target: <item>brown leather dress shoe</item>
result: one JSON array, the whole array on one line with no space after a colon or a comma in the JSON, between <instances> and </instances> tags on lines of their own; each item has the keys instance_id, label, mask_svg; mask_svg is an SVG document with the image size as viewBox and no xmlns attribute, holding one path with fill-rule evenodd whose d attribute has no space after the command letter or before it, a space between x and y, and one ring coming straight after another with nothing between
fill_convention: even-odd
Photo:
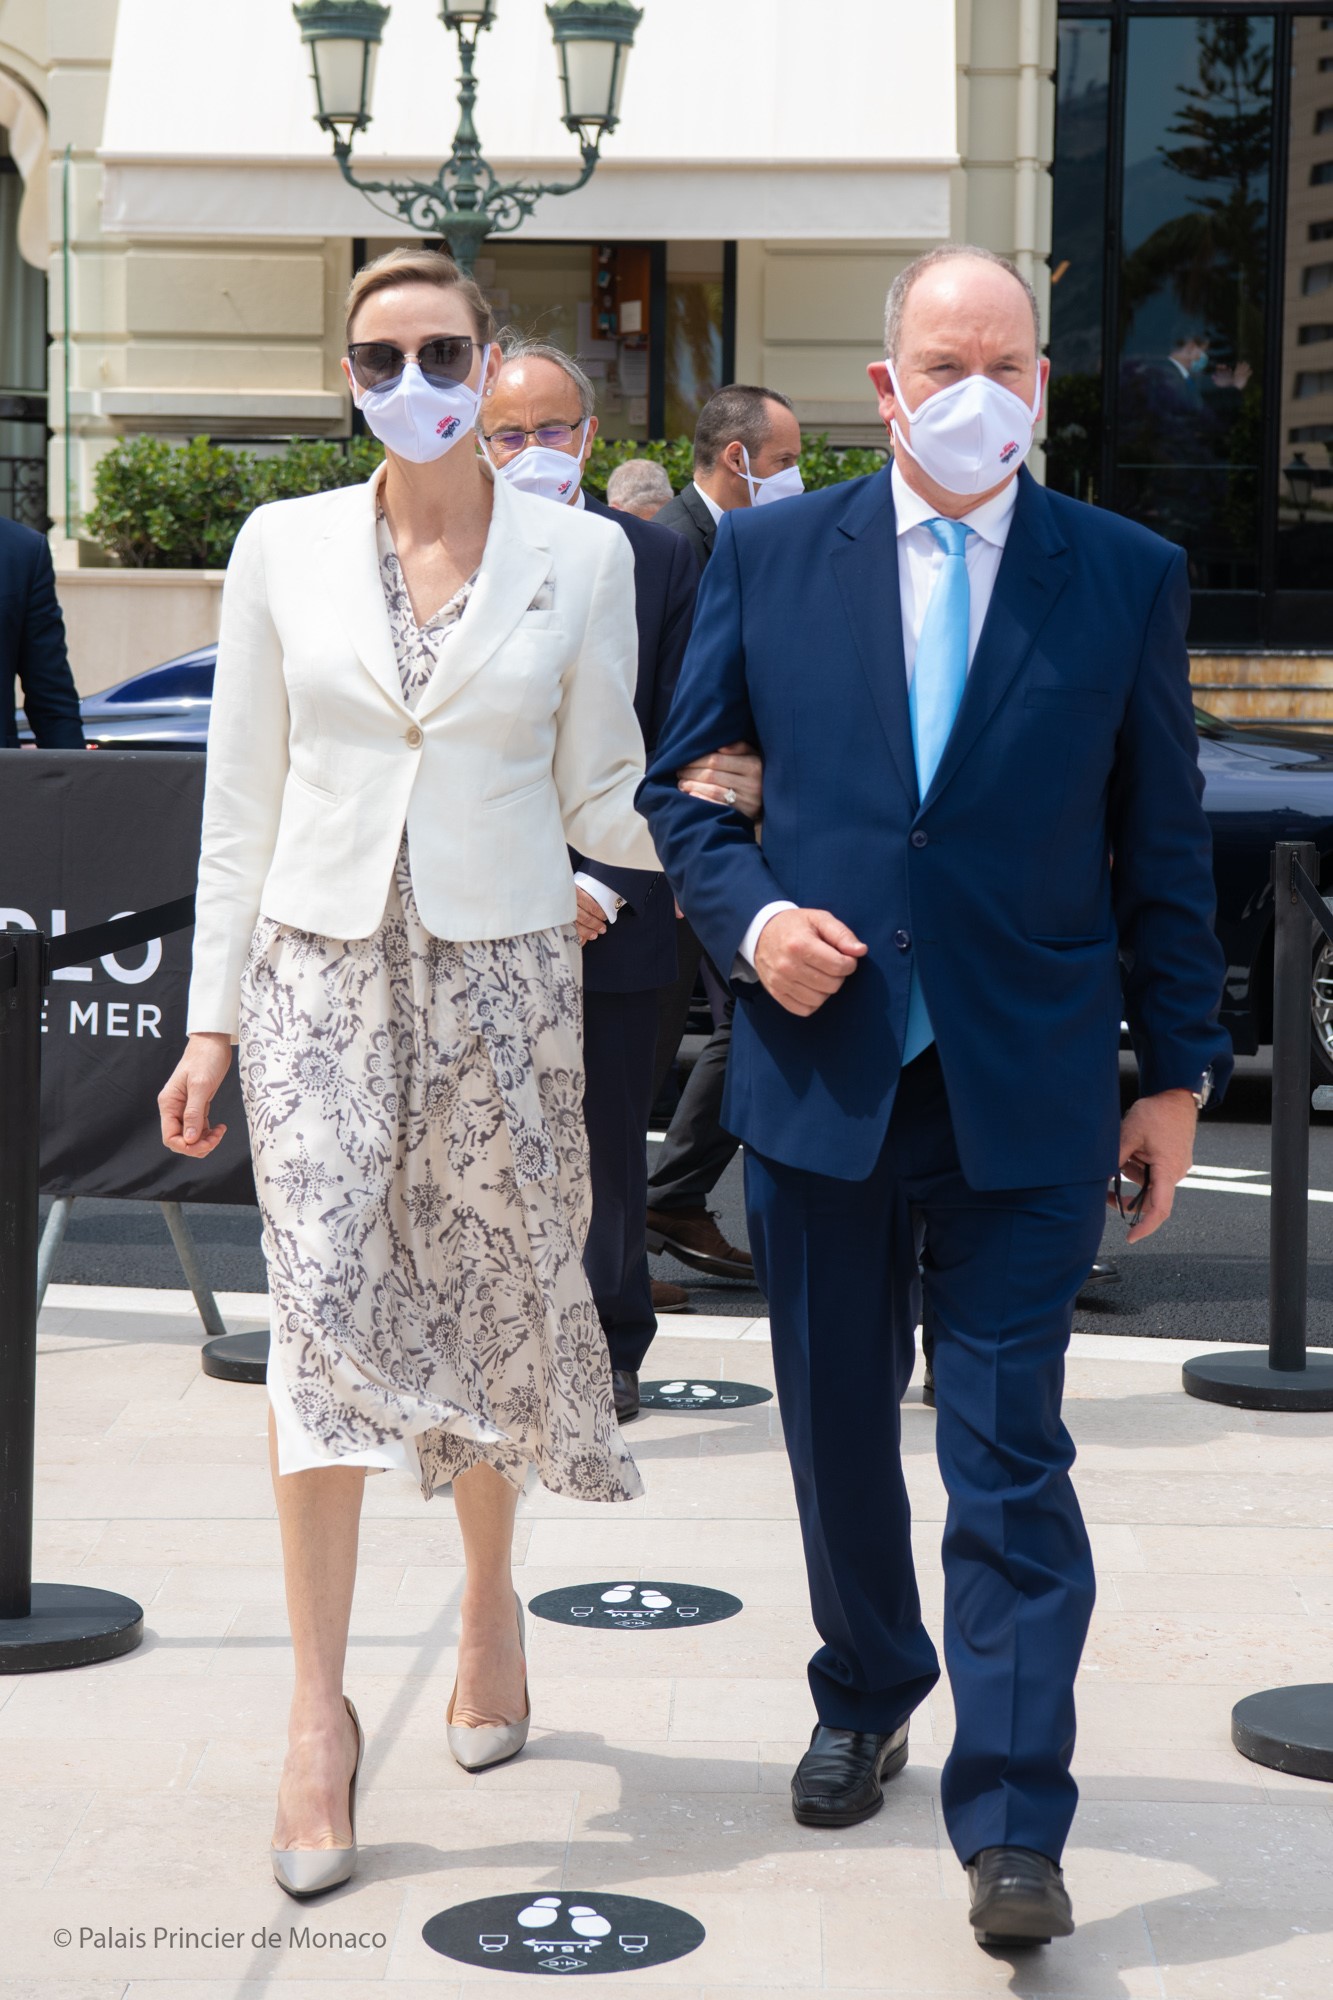
<instances>
[{"instance_id":1,"label":"brown leather dress shoe","mask_svg":"<svg viewBox=\"0 0 1333 2000\"><path fill-rule=\"evenodd\" d=\"M688 1294L683 1287L665 1281L653 1279L651 1283L652 1306L655 1313L680 1313L693 1311Z\"/></svg>"},{"instance_id":2,"label":"brown leather dress shoe","mask_svg":"<svg viewBox=\"0 0 1333 2000\"><path fill-rule=\"evenodd\" d=\"M647 1212L647 1248L654 1254L668 1252L688 1267L712 1276L753 1282L753 1260L749 1252L729 1243L722 1233L713 1214L701 1206L698 1210L678 1213L666 1213L649 1208Z\"/></svg>"}]
</instances>

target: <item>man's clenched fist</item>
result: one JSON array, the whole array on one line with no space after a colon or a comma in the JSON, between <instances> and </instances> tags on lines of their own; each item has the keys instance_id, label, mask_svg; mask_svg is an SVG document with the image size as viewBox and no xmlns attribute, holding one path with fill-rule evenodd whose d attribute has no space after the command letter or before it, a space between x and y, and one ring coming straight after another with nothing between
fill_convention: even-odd
<instances>
[{"instance_id":1,"label":"man's clenched fist","mask_svg":"<svg viewBox=\"0 0 1333 2000\"><path fill-rule=\"evenodd\" d=\"M755 968L766 990L788 1011L801 1017L812 1015L846 980L868 949L843 922L825 910L799 909L778 912L764 925L755 948Z\"/></svg>"}]
</instances>

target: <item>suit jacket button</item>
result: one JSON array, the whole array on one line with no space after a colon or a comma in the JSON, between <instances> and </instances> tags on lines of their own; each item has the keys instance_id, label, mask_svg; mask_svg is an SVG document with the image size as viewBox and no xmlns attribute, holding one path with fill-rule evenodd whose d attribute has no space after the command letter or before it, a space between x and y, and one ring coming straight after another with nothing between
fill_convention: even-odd
<instances>
[{"instance_id":1,"label":"suit jacket button","mask_svg":"<svg viewBox=\"0 0 1333 2000\"><path fill-rule=\"evenodd\" d=\"M918 829L913 831L910 837L911 845L916 849L924 848L928 843L928 835L924 830Z\"/></svg>"},{"instance_id":2,"label":"suit jacket button","mask_svg":"<svg viewBox=\"0 0 1333 2000\"><path fill-rule=\"evenodd\" d=\"M911 943L910 934L906 930L900 929L894 933L894 942L898 949L905 952L910 948Z\"/></svg>"},{"instance_id":3,"label":"suit jacket button","mask_svg":"<svg viewBox=\"0 0 1333 2000\"><path fill-rule=\"evenodd\" d=\"M407 731L405 739L409 747L415 748L420 747L423 741L423 733L419 726L412 724Z\"/></svg>"}]
</instances>

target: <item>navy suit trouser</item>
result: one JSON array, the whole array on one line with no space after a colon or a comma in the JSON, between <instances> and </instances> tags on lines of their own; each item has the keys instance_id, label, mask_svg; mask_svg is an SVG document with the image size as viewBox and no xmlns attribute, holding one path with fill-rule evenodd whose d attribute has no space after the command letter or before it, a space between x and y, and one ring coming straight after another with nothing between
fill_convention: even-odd
<instances>
[{"instance_id":1,"label":"navy suit trouser","mask_svg":"<svg viewBox=\"0 0 1333 2000\"><path fill-rule=\"evenodd\" d=\"M800 1171L747 1151L746 1188L751 1245L770 1311L778 1395L797 1496L815 1623L824 1641L808 1668L817 1711L824 1724L861 1731L892 1733L934 1687L939 1661L923 1623L910 1546L910 1509L901 1460L900 1401L914 1364L913 1285L919 1239L922 1283L935 1336L936 1446L948 1500L942 1550L945 1581L944 1649L956 1711L955 1737L940 1780L946 1829L962 1862L987 1845L1022 1845L1059 1860L1075 1809L1073 1687L1096 1592L1089 1543L1069 1475L1075 1449L1060 1416L1065 1357L1076 1294L1094 1260L1104 1224L1105 1181L984 1193L970 1188L960 1168L939 1060L933 1044L903 1072L882 1154L868 1179L854 1183Z\"/></svg>"},{"instance_id":2,"label":"navy suit trouser","mask_svg":"<svg viewBox=\"0 0 1333 2000\"><path fill-rule=\"evenodd\" d=\"M658 1028L659 996L656 989L621 993L584 991L585 1125L589 1141L592 1215L582 1262L606 1338L613 1368L638 1371L656 1332L646 1238L647 1178L647 1130L652 1099L654 1052Z\"/></svg>"}]
</instances>

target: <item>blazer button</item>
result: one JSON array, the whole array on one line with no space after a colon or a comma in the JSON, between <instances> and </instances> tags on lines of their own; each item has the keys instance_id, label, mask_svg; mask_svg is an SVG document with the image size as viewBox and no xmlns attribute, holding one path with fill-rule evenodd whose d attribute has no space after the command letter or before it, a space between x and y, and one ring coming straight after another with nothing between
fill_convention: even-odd
<instances>
[{"instance_id":1,"label":"blazer button","mask_svg":"<svg viewBox=\"0 0 1333 2000\"><path fill-rule=\"evenodd\" d=\"M905 930L899 929L894 934L894 942L898 949L905 952L910 948L911 940L909 933Z\"/></svg>"},{"instance_id":2,"label":"blazer button","mask_svg":"<svg viewBox=\"0 0 1333 2000\"><path fill-rule=\"evenodd\" d=\"M407 729L405 740L409 747L415 748L420 747L424 740L422 731L418 725L414 724Z\"/></svg>"},{"instance_id":3,"label":"blazer button","mask_svg":"<svg viewBox=\"0 0 1333 2000\"><path fill-rule=\"evenodd\" d=\"M928 835L924 830L918 829L912 832L910 838L912 846L917 849L924 848L928 843Z\"/></svg>"}]
</instances>

